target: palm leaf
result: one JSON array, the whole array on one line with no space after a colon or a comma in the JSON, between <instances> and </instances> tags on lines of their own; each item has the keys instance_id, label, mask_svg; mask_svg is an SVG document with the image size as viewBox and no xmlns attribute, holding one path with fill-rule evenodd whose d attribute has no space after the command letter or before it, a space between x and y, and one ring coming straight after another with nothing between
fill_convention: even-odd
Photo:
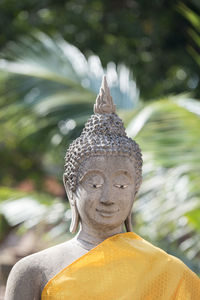
<instances>
[{"instance_id":1,"label":"palm leaf","mask_svg":"<svg viewBox=\"0 0 200 300\"><path fill-rule=\"evenodd\" d=\"M185 260L188 265L199 272L200 242L197 233L200 229L196 221L200 216L200 187L198 183L200 179L200 174L199 170L200 162L200 103L184 96L177 96L150 103L139 110L134 118L130 120L127 129L128 134L133 137L137 134L136 139L140 145L144 155L143 183L140 191L139 198L134 207L136 228L141 234L147 238L151 238L152 242L164 244L165 249L181 257L181 253L185 253ZM174 253L174 246L178 246L179 252ZM193 265L189 262L192 258L195 263Z\"/></svg>"},{"instance_id":2,"label":"palm leaf","mask_svg":"<svg viewBox=\"0 0 200 300\"><path fill-rule=\"evenodd\" d=\"M69 44L59 36L53 39L41 32L36 32L30 37L24 37L17 43L10 43L2 55L0 62L0 68L5 76L2 80L2 98L0 98L0 122L4 122L4 126L12 131L13 129L13 123L18 136L18 140L24 140L26 137L39 134L40 139L43 132L43 139L47 143L45 135L48 131L49 143L56 130L61 137L70 133L70 130L65 134L59 130L61 121L66 121L73 119L81 127L91 112L89 108L94 101L95 97L99 89L103 72L107 73L108 81L111 87L111 91L119 107L125 107L129 108L134 106L138 103L139 92L133 79L130 70L123 65L116 67L114 63L109 63L105 72L98 57L93 55L86 59L84 55L75 47ZM82 113L85 115L84 119Z\"/></svg>"}]
</instances>

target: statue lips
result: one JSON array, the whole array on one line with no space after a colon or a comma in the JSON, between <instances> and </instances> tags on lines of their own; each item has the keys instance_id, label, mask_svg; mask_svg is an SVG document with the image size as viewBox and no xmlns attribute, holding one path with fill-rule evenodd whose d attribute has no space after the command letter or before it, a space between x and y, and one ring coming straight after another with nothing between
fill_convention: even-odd
<instances>
[{"instance_id":1,"label":"statue lips","mask_svg":"<svg viewBox=\"0 0 200 300\"><path fill-rule=\"evenodd\" d=\"M115 210L108 210L100 209L96 209L97 212L104 217L111 217L116 213L120 210L119 209Z\"/></svg>"}]
</instances>

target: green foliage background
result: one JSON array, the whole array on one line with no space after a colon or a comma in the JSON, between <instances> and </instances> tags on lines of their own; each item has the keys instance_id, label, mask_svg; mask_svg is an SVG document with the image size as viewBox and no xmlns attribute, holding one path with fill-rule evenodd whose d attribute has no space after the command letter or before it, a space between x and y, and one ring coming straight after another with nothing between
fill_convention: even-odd
<instances>
[{"instance_id":1,"label":"green foliage background","mask_svg":"<svg viewBox=\"0 0 200 300\"><path fill-rule=\"evenodd\" d=\"M150 241L182 259L196 272L200 274L200 185L200 105L199 101L200 31L200 1L135 1L131 0L121 1L76 0L72 1L20 1L9 0L0 2L0 50L0 158L1 162L0 179L0 238L2 245L13 231L19 237L32 229L40 232L42 247L64 240L69 237L70 212L62 186L63 158L67 147L71 141L79 135L85 122L92 111L93 104L100 85L102 74L114 72L115 81L111 86L111 92L118 107L118 112L124 121L129 135L137 140L144 154L144 180L133 214L134 230ZM125 78L127 89L122 88L120 78ZM50 177L53 189L46 185ZM55 193L57 186L59 191Z\"/></svg>"},{"instance_id":2,"label":"green foliage background","mask_svg":"<svg viewBox=\"0 0 200 300\"><path fill-rule=\"evenodd\" d=\"M194 91L194 96L198 95L199 91L198 83L199 79L199 73L196 64L187 50L188 45L192 44L192 38L187 34L188 26L188 22L180 12L180 5L186 5L195 11L199 15L200 7L200 3L196 0L157 0L153 1L143 0L127 0L123 1L115 0L66 0L53 1L51 0L36 0L32 1L28 0L19 1L9 0L5 0L0 2L0 26L1 30L0 41L0 47L3 48L7 42L16 40L23 34L29 35L33 30L38 29L48 34L53 35L58 32L69 42L76 46L87 56L92 52L99 56L104 66L112 60L116 63L123 62L133 70L135 76L143 98L146 100L152 98L156 98L171 93L178 93L188 91Z\"/></svg>"}]
</instances>

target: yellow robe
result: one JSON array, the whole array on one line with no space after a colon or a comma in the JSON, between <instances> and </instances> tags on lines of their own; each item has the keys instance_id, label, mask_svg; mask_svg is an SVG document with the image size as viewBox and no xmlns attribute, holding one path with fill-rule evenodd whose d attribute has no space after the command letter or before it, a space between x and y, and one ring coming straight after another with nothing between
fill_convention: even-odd
<instances>
[{"instance_id":1,"label":"yellow robe","mask_svg":"<svg viewBox=\"0 0 200 300\"><path fill-rule=\"evenodd\" d=\"M149 243L134 233L122 233L109 238L62 270L49 281L42 292L42 300L59 300L63 299L78 300L176 300L200 300L200 278L187 267L181 261Z\"/></svg>"}]
</instances>

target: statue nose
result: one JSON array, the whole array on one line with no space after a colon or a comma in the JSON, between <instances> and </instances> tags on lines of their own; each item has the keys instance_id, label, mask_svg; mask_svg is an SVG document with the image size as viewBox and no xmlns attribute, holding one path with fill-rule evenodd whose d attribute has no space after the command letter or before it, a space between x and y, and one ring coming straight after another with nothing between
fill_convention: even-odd
<instances>
[{"instance_id":1,"label":"statue nose","mask_svg":"<svg viewBox=\"0 0 200 300\"><path fill-rule=\"evenodd\" d=\"M109 205L114 203L113 196L111 191L107 186L103 192L100 198L100 201L102 204Z\"/></svg>"},{"instance_id":2,"label":"statue nose","mask_svg":"<svg viewBox=\"0 0 200 300\"><path fill-rule=\"evenodd\" d=\"M106 205L110 205L114 203L114 201L112 199L103 197L100 199L100 202Z\"/></svg>"}]
</instances>

